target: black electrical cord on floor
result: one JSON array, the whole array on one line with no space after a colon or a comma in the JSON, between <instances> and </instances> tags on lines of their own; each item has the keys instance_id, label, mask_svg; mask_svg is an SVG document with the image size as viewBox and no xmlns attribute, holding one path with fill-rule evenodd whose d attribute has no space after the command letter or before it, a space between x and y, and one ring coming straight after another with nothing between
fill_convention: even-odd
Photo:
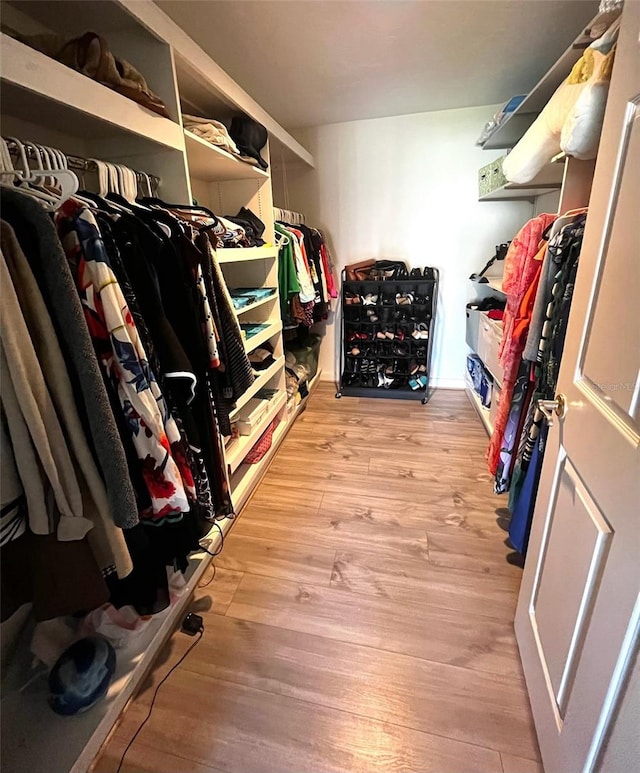
<instances>
[{"instance_id":1,"label":"black electrical cord on floor","mask_svg":"<svg viewBox=\"0 0 640 773\"><path fill-rule=\"evenodd\" d=\"M198 634L198 638L193 642L179 659L161 680L156 687L146 716L125 748L119 762L116 773L120 773L123 764L127 753L141 731L151 716L155 701L160 688L176 668L184 661L187 656L201 640L205 629L201 628Z\"/></svg>"}]
</instances>

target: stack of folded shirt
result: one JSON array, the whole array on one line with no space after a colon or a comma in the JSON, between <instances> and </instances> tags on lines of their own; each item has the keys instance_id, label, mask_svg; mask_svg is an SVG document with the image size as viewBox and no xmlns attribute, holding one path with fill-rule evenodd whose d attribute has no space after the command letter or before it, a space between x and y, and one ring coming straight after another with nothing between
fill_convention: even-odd
<instances>
[{"instance_id":1,"label":"stack of folded shirt","mask_svg":"<svg viewBox=\"0 0 640 773\"><path fill-rule=\"evenodd\" d=\"M241 161L254 166L259 166L257 159L242 154L239 150L236 144L229 134L227 127L221 122L214 119L195 116L183 113L182 116L184 128L201 138L237 157Z\"/></svg>"},{"instance_id":2,"label":"stack of folded shirt","mask_svg":"<svg viewBox=\"0 0 640 773\"><path fill-rule=\"evenodd\" d=\"M236 310L242 309L244 307L275 294L277 288L265 287L258 288L237 288L230 291L233 305Z\"/></svg>"},{"instance_id":3,"label":"stack of folded shirt","mask_svg":"<svg viewBox=\"0 0 640 773\"><path fill-rule=\"evenodd\" d=\"M238 149L235 143L231 138L226 127L221 122L214 119L204 118L183 113L182 115L184 128L201 138L235 155L239 155Z\"/></svg>"}]
</instances>

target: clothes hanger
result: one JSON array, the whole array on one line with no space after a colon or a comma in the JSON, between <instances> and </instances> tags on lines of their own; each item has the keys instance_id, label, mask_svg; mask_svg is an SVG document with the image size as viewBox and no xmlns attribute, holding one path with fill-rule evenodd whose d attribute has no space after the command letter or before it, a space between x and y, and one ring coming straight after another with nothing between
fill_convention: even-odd
<instances>
[{"instance_id":1,"label":"clothes hanger","mask_svg":"<svg viewBox=\"0 0 640 773\"><path fill-rule=\"evenodd\" d=\"M77 192L79 186L78 177L69 169L55 170L47 170L43 168L40 154L36 146L32 143L25 143L13 137L6 138L12 141L18 150L24 170L17 170L3 174L10 174L18 178L21 183L27 183L27 187L20 186L23 191L33 196L52 209L56 209ZM46 181L47 177L54 177L60 188L60 192L54 196L34 186L38 183ZM32 148L39 165L39 169L30 169L25 146Z\"/></svg>"}]
</instances>

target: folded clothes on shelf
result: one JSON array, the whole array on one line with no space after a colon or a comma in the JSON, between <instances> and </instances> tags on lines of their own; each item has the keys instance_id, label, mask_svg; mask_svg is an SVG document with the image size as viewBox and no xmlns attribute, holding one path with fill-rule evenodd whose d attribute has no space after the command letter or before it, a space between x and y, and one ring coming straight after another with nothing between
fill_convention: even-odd
<instances>
[{"instance_id":1,"label":"folded clothes on shelf","mask_svg":"<svg viewBox=\"0 0 640 773\"><path fill-rule=\"evenodd\" d=\"M269 327L269 323L243 323L240 325L242 336L247 340L257 335Z\"/></svg>"},{"instance_id":2,"label":"folded clothes on shelf","mask_svg":"<svg viewBox=\"0 0 640 773\"><path fill-rule=\"evenodd\" d=\"M249 305L265 299L275 294L277 288L269 287L260 287L258 288L237 288L230 291L233 305L236 310L241 309Z\"/></svg>"}]
</instances>

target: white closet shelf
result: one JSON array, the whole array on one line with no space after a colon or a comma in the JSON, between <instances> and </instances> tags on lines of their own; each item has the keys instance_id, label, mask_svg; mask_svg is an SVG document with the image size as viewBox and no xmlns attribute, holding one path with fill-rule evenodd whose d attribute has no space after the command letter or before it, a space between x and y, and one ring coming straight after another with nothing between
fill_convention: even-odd
<instances>
[{"instance_id":1,"label":"white closet shelf","mask_svg":"<svg viewBox=\"0 0 640 773\"><path fill-rule=\"evenodd\" d=\"M85 773L133 694L145 678L165 643L175 631L192 599L192 595L212 559L208 553L201 551L189 555L189 566L185 576L186 586L178 600L166 610L153 616L142 633L129 645L117 650L115 674L106 696L88 711L69 718L55 714L48 705L48 683L45 673L21 691L13 686L23 687L33 676L28 629L16 650L17 656L13 658L3 677L3 758L11 761L11 769L17 773L27 773L34 770L65 771L72 773ZM212 540L207 549L214 554L221 543L221 536L215 526L206 538ZM217 522L224 535L234 520L224 519ZM34 728L37 729L37 745L34 741ZM43 759L48 761L43 768Z\"/></svg>"},{"instance_id":2,"label":"white closet shelf","mask_svg":"<svg viewBox=\"0 0 640 773\"><path fill-rule=\"evenodd\" d=\"M234 248L218 249L216 252L218 263L238 263L255 260L262 260L276 258L278 254L278 248L271 245L266 245L261 247L245 248Z\"/></svg>"},{"instance_id":3,"label":"white closet shelf","mask_svg":"<svg viewBox=\"0 0 640 773\"><path fill-rule=\"evenodd\" d=\"M244 307L235 310L237 317L262 306L277 298L277 294L274 294L256 301Z\"/></svg>"},{"instance_id":4,"label":"white closet shelf","mask_svg":"<svg viewBox=\"0 0 640 773\"><path fill-rule=\"evenodd\" d=\"M483 425L489 436L493 435L493 425L491 421L489 409L484 407L480 397L473 388L467 375L465 373L465 390L468 397L475 409Z\"/></svg>"},{"instance_id":5,"label":"white closet shelf","mask_svg":"<svg viewBox=\"0 0 640 773\"><path fill-rule=\"evenodd\" d=\"M502 277L487 277L488 281L486 282L480 282L475 280L471 280L474 285L481 288L486 288L491 289L502 294L506 294L502 287L503 281Z\"/></svg>"},{"instance_id":6,"label":"white closet shelf","mask_svg":"<svg viewBox=\"0 0 640 773\"><path fill-rule=\"evenodd\" d=\"M283 391L272 398L269 402L269 406L265 414L256 426L254 431L249 435L242 435L230 441L225 450L225 457L231 474L235 473L237 469L242 463L247 454L255 444L274 418L282 409L286 404L286 392Z\"/></svg>"},{"instance_id":7,"label":"white closet shelf","mask_svg":"<svg viewBox=\"0 0 640 773\"><path fill-rule=\"evenodd\" d=\"M92 138L112 137L116 134L134 135L170 149L184 151L184 138L180 125L153 112L118 93L5 34L0 32L0 63L3 109L9 114L32 122L36 120L41 124L74 136Z\"/></svg>"},{"instance_id":8,"label":"white closet shelf","mask_svg":"<svg viewBox=\"0 0 640 773\"><path fill-rule=\"evenodd\" d=\"M536 197L554 190L560 190L564 172L564 163L548 163L534 179L525 184L507 183L499 188L479 197L478 201L524 200L532 200Z\"/></svg>"},{"instance_id":9,"label":"white closet shelf","mask_svg":"<svg viewBox=\"0 0 640 773\"><path fill-rule=\"evenodd\" d=\"M620 10L597 14L528 94L518 107L496 130L485 142L482 147L487 150L506 149L514 147L533 123L558 87L569 74L574 65L581 57L586 46L602 34L607 27L619 16ZM590 30L595 30L595 38L588 34Z\"/></svg>"},{"instance_id":10,"label":"white closet shelf","mask_svg":"<svg viewBox=\"0 0 640 773\"><path fill-rule=\"evenodd\" d=\"M184 136L190 176L196 179L211 182L216 182L251 179L264 180L268 178L269 174L260 168L244 162L223 149L218 147L199 137L185 128Z\"/></svg>"},{"instance_id":11,"label":"white closet shelf","mask_svg":"<svg viewBox=\"0 0 640 773\"><path fill-rule=\"evenodd\" d=\"M242 508L262 477L266 472L279 446L291 425L290 421L280 421L274 430L271 447L260 461L255 464L241 464L231 479L231 490L234 506L238 510Z\"/></svg>"},{"instance_id":12,"label":"white closet shelf","mask_svg":"<svg viewBox=\"0 0 640 773\"><path fill-rule=\"evenodd\" d=\"M232 411L230 415L232 419L236 418L238 413L260 389L267 385L269 381L283 369L285 361L284 355L274 361L272 365L260 374L246 392L240 396L236 402L236 408Z\"/></svg>"},{"instance_id":13,"label":"white closet shelf","mask_svg":"<svg viewBox=\"0 0 640 773\"><path fill-rule=\"evenodd\" d=\"M254 350L263 343L279 333L282 329L282 322L279 320L268 325L265 329L250 337L244 340L245 351L248 353ZM265 324L263 323L255 323L258 324Z\"/></svg>"}]
</instances>

